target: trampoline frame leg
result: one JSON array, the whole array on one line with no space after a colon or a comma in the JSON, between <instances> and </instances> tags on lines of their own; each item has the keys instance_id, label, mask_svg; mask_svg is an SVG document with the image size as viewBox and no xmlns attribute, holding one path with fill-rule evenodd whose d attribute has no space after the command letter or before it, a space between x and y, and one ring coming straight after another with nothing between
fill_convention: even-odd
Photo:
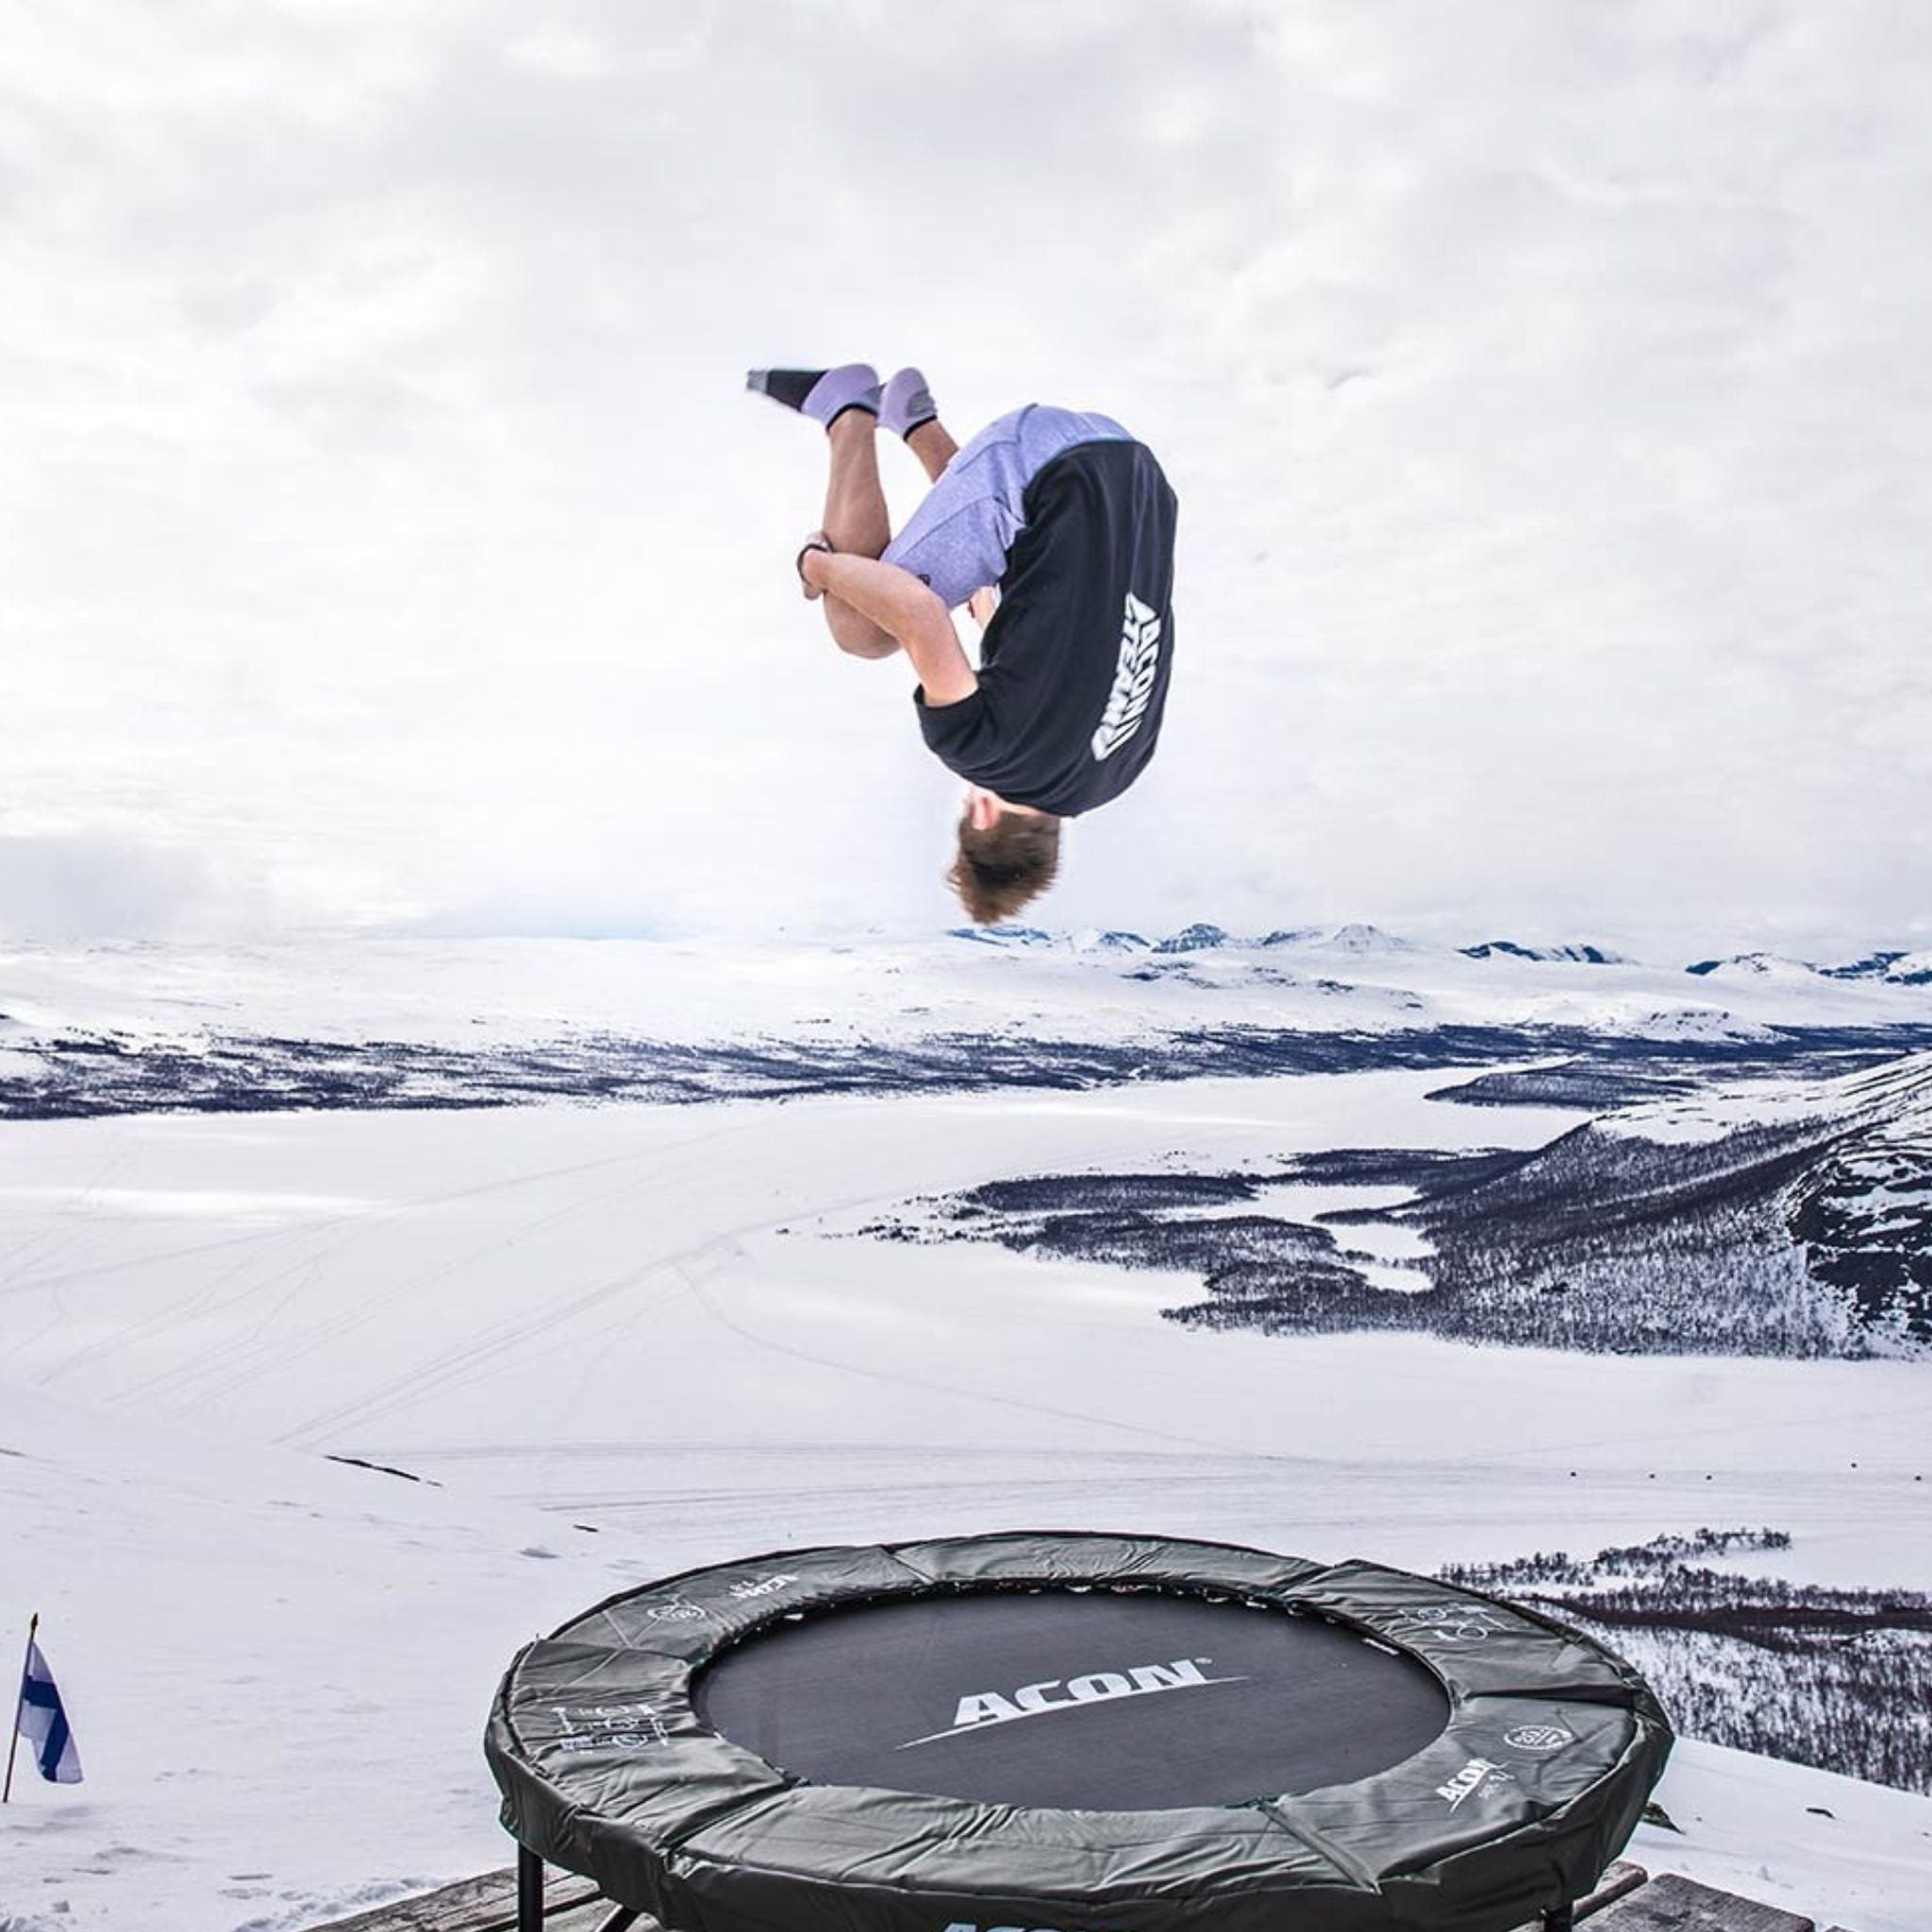
<instances>
[{"instance_id":1,"label":"trampoline frame leg","mask_svg":"<svg viewBox=\"0 0 1932 1932\"><path fill-rule=\"evenodd\" d=\"M519 1843L517 1861L517 1932L542 1932L544 1921L544 1867L541 1857Z\"/></svg>"},{"instance_id":2,"label":"trampoline frame leg","mask_svg":"<svg viewBox=\"0 0 1932 1932\"><path fill-rule=\"evenodd\" d=\"M598 1932L625 1932L636 1924L640 1914L637 1909L619 1906L598 1929Z\"/></svg>"}]
</instances>

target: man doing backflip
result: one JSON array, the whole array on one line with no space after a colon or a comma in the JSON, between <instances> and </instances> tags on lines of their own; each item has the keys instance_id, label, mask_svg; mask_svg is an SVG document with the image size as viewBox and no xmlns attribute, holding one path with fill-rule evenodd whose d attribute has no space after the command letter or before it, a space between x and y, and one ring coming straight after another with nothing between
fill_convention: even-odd
<instances>
[{"instance_id":1,"label":"man doing backflip","mask_svg":"<svg viewBox=\"0 0 1932 1932\"><path fill-rule=\"evenodd\" d=\"M969 785L950 879L973 918L986 924L1008 918L1054 881L1062 821L1117 798L1146 766L1160 730L1171 668L1173 558L1177 502L1152 453L1109 417L1031 404L998 419L960 448L942 425L923 375L906 368L882 386L869 364L825 370L753 370L747 385L824 426L831 465L823 525L797 555L806 597L821 600L834 641L850 655L876 659L904 652L920 680L914 698L926 745ZM904 529L893 538L876 468L875 430L882 425L905 439L933 485ZM949 612L966 605L983 627L978 666L968 661Z\"/></svg>"}]
</instances>

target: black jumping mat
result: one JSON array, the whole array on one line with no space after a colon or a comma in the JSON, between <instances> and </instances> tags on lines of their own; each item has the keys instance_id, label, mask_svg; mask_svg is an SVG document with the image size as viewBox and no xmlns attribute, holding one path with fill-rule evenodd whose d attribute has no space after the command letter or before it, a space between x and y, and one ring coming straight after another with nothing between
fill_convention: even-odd
<instances>
[{"instance_id":1,"label":"black jumping mat","mask_svg":"<svg viewBox=\"0 0 1932 1932\"><path fill-rule=\"evenodd\" d=\"M694 1704L701 1720L786 1772L828 1784L881 1786L978 1801L1071 1808L1147 1809L1240 1803L1361 1777L1403 1760L1441 1732L1449 1700L1426 1668L1337 1625L1269 1608L1161 1593L1111 1594L1056 1591L962 1594L871 1604L774 1627L728 1652L697 1681Z\"/></svg>"}]
</instances>

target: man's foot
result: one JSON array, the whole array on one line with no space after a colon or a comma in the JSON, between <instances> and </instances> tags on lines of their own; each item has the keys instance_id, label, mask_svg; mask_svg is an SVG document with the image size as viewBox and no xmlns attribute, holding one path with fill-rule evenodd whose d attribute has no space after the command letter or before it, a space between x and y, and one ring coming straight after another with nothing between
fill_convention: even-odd
<instances>
[{"instance_id":1,"label":"man's foot","mask_svg":"<svg viewBox=\"0 0 1932 1932\"><path fill-rule=\"evenodd\" d=\"M875 370L869 364L854 363L828 370L755 369L748 373L746 387L816 421L827 428L846 409L860 408L876 416L880 406L880 387Z\"/></svg>"},{"instance_id":2,"label":"man's foot","mask_svg":"<svg viewBox=\"0 0 1932 1932\"><path fill-rule=\"evenodd\" d=\"M924 377L917 368L908 367L897 371L884 386L879 410L880 425L907 439L924 424L937 418L938 410Z\"/></svg>"}]
</instances>

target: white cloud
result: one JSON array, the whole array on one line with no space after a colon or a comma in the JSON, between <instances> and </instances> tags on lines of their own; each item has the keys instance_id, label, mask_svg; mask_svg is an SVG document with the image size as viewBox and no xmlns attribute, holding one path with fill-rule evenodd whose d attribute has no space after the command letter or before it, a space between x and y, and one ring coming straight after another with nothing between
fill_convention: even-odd
<instances>
[{"instance_id":1,"label":"white cloud","mask_svg":"<svg viewBox=\"0 0 1932 1932\"><path fill-rule=\"evenodd\" d=\"M0 939L81 941L135 936L166 936L205 908L208 883L204 870L190 854L84 835L0 836Z\"/></svg>"},{"instance_id":2,"label":"white cloud","mask_svg":"<svg viewBox=\"0 0 1932 1932\"><path fill-rule=\"evenodd\" d=\"M1184 498L1178 678L1163 757L1132 797L1081 826L1057 919L1270 924L1351 913L1471 933L1576 924L1624 938L1855 941L1925 930L1932 700L1927 255L1932 27L1878 5L1404 6L769 9L503 5L60 9L23 32L0 86L1 325L0 565L8 702L0 714L0 833L58 826L196 854L207 882L168 919L588 923L600 928L948 921L939 874L953 788L919 747L901 671L838 659L788 577L821 488L811 433L738 389L750 363L860 355L923 362L960 430L1029 395L1110 408L1158 448Z\"/></svg>"}]
</instances>

